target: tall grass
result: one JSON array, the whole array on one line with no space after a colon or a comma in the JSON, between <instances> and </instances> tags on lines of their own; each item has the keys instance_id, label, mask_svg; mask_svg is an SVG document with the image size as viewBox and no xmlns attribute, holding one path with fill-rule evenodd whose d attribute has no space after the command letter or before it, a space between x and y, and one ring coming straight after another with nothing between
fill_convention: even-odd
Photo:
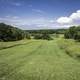
<instances>
[{"instance_id":1,"label":"tall grass","mask_svg":"<svg viewBox=\"0 0 80 80\"><path fill-rule=\"evenodd\" d=\"M58 42L59 45L61 49L64 49L67 54L72 57L78 59L80 59L80 42L76 42L75 40L71 39L60 39Z\"/></svg>"}]
</instances>

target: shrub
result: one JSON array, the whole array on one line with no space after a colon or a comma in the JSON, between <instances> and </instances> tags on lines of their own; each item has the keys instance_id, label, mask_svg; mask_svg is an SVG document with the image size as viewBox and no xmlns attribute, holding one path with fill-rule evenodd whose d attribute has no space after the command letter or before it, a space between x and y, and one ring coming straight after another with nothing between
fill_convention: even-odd
<instances>
[{"instance_id":1,"label":"shrub","mask_svg":"<svg viewBox=\"0 0 80 80\"><path fill-rule=\"evenodd\" d=\"M67 39L74 39L78 41L80 41L80 26L76 27L78 26L74 26L72 27L71 27L65 32L64 37Z\"/></svg>"},{"instance_id":2,"label":"shrub","mask_svg":"<svg viewBox=\"0 0 80 80\"><path fill-rule=\"evenodd\" d=\"M46 34L38 34L34 35L34 39L39 39L48 40L52 40L51 36L50 35L45 33Z\"/></svg>"}]
</instances>

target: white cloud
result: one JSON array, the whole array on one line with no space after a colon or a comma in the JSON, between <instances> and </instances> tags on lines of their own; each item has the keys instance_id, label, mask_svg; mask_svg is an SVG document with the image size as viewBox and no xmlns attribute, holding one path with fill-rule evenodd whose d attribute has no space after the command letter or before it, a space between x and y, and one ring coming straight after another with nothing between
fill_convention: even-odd
<instances>
[{"instance_id":1,"label":"white cloud","mask_svg":"<svg viewBox=\"0 0 80 80\"><path fill-rule=\"evenodd\" d=\"M68 24L72 23L72 19L68 17L60 17L57 21L58 23L63 24Z\"/></svg>"},{"instance_id":2,"label":"white cloud","mask_svg":"<svg viewBox=\"0 0 80 80\"><path fill-rule=\"evenodd\" d=\"M14 19L18 19L20 17L15 16L11 17Z\"/></svg>"},{"instance_id":3,"label":"white cloud","mask_svg":"<svg viewBox=\"0 0 80 80\"><path fill-rule=\"evenodd\" d=\"M70 16L71 19L76 20L80 20L80 11L79 9L76 13L72 13Z\"/></svg>"},{"instance_id":4,"label":"white cloud","mask_svg":"<svg viewBox=\"0 0 80 80\"><path fill-rule=\"evenodd\" d=\"M10 19L18 19L20 17L16 16L12 16L9 15L5 16L5 18Z\"/></svg>"},{"instance_id":5,"label":"white cloud","mask_svg":"<svg viewBox=\"0 0 80 80\"><path fill-rule=\"evenodd\" d=\"M6 16L1 18L0 17L0 22L3 22L11 25L16 24L17 24L21 21L18 16Z\"/></svg>"},{"instance_id":6,"label":"white cloud","mask_svg":"<svg viewBox=\"0 0 80 80\"><path fill-rule=\"evenodd\" d=\"M14 17L16 16L7 16L3 18L0 18L0 22L3 22L14 26L18 27L22 29L52 29L63 28L66 26L64 25L65 26L59 25L58 22L57 24L55 20L50 19L42 17L38 18L30 19L32 18L26 19L28 18L19 18L21 17L15 18L18 16Z\"/></svg>"},{"instance_id":7,"label":"white cloud","mask_svg":"<svg viewBox=\"0 0 80 80\"><path fill-rule=\"evenodd\" d=\"M61 17L57 19L57 22L61 24L80 24L79 22L80 20L80 10L78 10L74 13L72 13L69 17L65 16L67 17Z\"/></svg>"},{"instance_id":8,"label":"white cloud","mask_svg":"<svg viewBox=\"0 0 80 80\"><path fill-rule=\"evenodd\" d=\"M48 21L51 23L55 23L57 21L53 20Z\"/></svg>"},{"instance_id":9,"label":"white cloud","mask_svg":"<svg viewBox=\"0 0 80 80\"><path fill-rule=\"evenodd\" d=\"M21 6L21 3L11 3L16 6Z\"/></svg>"},{"instance_id":10,"label":"white cloud","mask_svg":"<svg viewBox=\"0 0 80 80\"><path fill-rule=\"evenodd\" d=\"M68 18L67 16L58 18L59 19L54 19L47 17L42 16L41 18L41 16L36 18L26 18L28 17L23 18L21 17L8 15L2 18L0 18L0 22L2 22L16 26L23 29L52 29L56 28L54 29L59 28L67 28L74 25L79 25L80 23L80 10L79 10L74 13L72 13ZM39 13L43 13L43 11L39 10L34 10L36 9L32 10Z\"/></svg>"},{"instance_id":11,"label":"white cloud","mask_svg":"<svg viewBox=\"0 0 80 80\"><path fill-rule=\"evenodd\" d=\"M4 17L8 18L11 17L9 16L11 15L8 15Z\"/></svg>"},{"instance_id":12,"label":"white cloud","mask_svg":"<svg viewBox=\"0 0 80 80\"><path fill-rule=\"evenodd\" d=\"M44 12L44 11L37 9L32 9L32 11L43 14Z\"/></svg>"},{"instance_id":13,"label":"white cloud","mask_svg":"<svg viewBox=\"0 0 80 80\"><path fill-rule=\"evenodd\" d=\"M55 28L53 22L53 20L42 17L38 18L30 19L31 18L28 19L24 18L20 18L19 16L19 18L16 16L17 17L13 16L7 16L3 18L0 18L0 22L2 22L12 25L16 26L22 29L42 29Z\"/></svg>"},{"instance_id":14,"label":"white cloud","mask_svg":"<svg viewBox=\"0 0 80 80\"><path fill-rule=\"evenodd\" d=\"M34 7L32 5L28 5L28 7Z\"/></svg>"},{"instance_id":15,"label":"white cloud","mask_svg":"<svg viewBox=\"0 0 80 80\"><path fill-rule=\"evenodd\" d=\"M80 10L78 10L76 11L80 13Z\"/></svg>"}]
</instances>

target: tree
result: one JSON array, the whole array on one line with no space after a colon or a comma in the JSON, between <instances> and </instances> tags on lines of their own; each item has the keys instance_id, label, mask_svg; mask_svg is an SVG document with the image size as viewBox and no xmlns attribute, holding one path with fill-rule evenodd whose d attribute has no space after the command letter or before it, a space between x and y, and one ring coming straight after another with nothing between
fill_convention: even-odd
<instances>
[{"instance_id":1,"label":"tree","mask_svg":"<svg viewBox=\"0 0 80 80\"><path fill-rule=\"evenodd\" d=\"M74 37L75 40L80 41L80 32L77 32Z\"/></svg>"},{"instance_id":2,"label":"tree","mask_svg":"<svg viewBox=\"0 0 80 80\"><path fill-rule=\"evenodd\" d=\"M26 33L25 32L25 31L15 27L9 25L3 24L5 23L0 23L0 42L1 40L4 41L12 41L21 40L25 38L30 38L30 36Z\"/></svg>"},{"instance_id":3,"label":"tree","mask_svg":"<svg viewBox=\"0 0 80 80\"><path fill-rule=\"evenodd\" d=\"M71 27L65 32L64 37L68 39L74 39L80 41L80 26L75 26Z\"/></svg>"}]
</instances>

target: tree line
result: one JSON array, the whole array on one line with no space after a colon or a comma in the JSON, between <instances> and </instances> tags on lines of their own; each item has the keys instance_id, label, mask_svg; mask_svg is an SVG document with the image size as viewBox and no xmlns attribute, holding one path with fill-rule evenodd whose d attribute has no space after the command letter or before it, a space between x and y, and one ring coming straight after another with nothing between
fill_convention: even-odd
<instances>
[{"instance_id":1,"label":"tree line","mask_svg":"<svg viewBox=\"0 0 80 80\"><path fill-rule=\"evenodd\" d=\"M14 41L21 40L25 38L28 38L29 40L30 37L27 32L24 31L18 28L14 27L13 26L2 23L0 23L0 41Z\"/></svg>"},{"instance_id":2,"label":"tree line","mask_svg":"<svg viewBox=\"0 0 80 80\"><path fill-rule=\"evenodd\" d=\"M43 29L41 30L24 30L27 32L30 34L32 34L30 35L34 37L33 38L38 40L39 39L48 40L52 40L53 38L52 39L52 34L56 34L56 36L59 34L64 34L66 30L67 29Z\"/></svg>"},{"instance_id":3,"label":"tree line","mask_svg":"<svg viewBox=\"0 0 80 80\"><path fill-rule=\"evenodd\" d=\"M46 34L44 33L49 34L55 34L53 33L60 34L64 34L66 30L67 29L44 29L40 30L25 30L25 31L30 33L31 34Z\"/></svg>"},{"instance_id":4,"label":"tree line","mask_svg":"<svg viewBox=\"0 0 80 80\"><path fill-rule=\"evenodd\" d=\"M13 26L2 23L0 23L0 41L14 41L21 40L26 38L27 39L31 39L32 38L37 39L50 40L54 39L51 37L51 34L64 34L64 37L67 39L74 39L78 41L80 41L80 26L73 26L68 29L52 29L38 30L22 30L18 28L14 27Z\"/></svg>"},{"instance_id":5,"label":"tree line","mask_svg":"<svg viewBox=\"0 0 80 80\"><path fill-rule=\"evenodd\" d=\"M79 41L80 41L80 26L74 26L70 27L65 33L64 36L66 39L73 39Z\"/></svg>"}]
</instances>

